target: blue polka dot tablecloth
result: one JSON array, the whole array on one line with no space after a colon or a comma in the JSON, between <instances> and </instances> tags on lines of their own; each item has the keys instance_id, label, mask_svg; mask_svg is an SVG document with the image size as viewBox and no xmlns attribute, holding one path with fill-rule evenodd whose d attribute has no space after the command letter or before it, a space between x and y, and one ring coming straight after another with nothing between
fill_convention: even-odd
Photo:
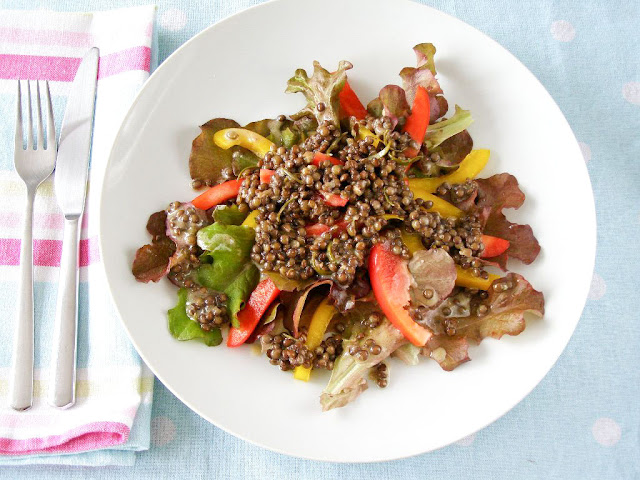
<instances>
[{"instance_id":1,"label":"blue polka dot tablecloth","mask_svg":"<svg viewBox=\"0 0 640 480\"><path fill-rule=\"evenodd\" d=\"M588 301L576 332L555 367L524 401L489 427L446 448L405 460L382 463L345 465L307 461L276 454L236 438L207 423L181 403L156 380L151 426L151 447L119 465L98 467L40 466L0 467L0 478L15 479L184 479L207 478L234 479L500 479L640 479L640 242L640 2L625 0L512 2L508 0L422 0L427 4L453 15L491 36L515 55L539 78L563 111L577 136L590 174L596 201L598 228L597 259ZM169 0L158 2L157 33L160 62L197 32L226 16L260 2L253 0L211 0L204 2ZM150 3L136 0L0 0L0 8L17 9L97 10ZM569 216L573 206L565 205Z\"/></svg>"}]
</instances>

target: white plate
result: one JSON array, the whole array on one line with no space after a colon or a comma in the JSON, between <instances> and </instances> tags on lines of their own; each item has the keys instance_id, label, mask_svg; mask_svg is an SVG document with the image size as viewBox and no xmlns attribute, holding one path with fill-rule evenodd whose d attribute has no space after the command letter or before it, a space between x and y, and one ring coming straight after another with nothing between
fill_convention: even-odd
<instances>
[{"instance_id":1,"label":"white plate","mask_svg":"<svg viewBox=\"0 0 640 480\"><path fill-rule=\"evenodd\" d=\"M117 137L106 173L101 208L101 246L109 285L120 316L137 350L161 381L188 406L209 421L232 434L275 451L312 459L347 462L391 460L433 450L461 439L499 418L526 396L548 372L567 343L579 319L591 280L595 251L595 210L587 171L573 133L554 101L531 73L505 49L469 25L433 9L406 1L376 0L282 0L250 8L207 29L186 43L160 66L137 97ZM425 361L415 368L393 363L390 386L382 391L373 386L350 406L322 414L318 398L328 376L300 383L253 353L252 349L209 348L199 343L174 341L166 328L166 312L176 301L175 288L166 281L149 285L137 283L129 271L136 248L150 241L144 227L149 214L165 207L171 201L192 199L187 163L192 139L199 134L198 126L213 117L232 117L241 123L297 111L304 103L302 96L283 94L287 80L299 66L310 71L314 58L332 70L341 58L351 60L350 83L366 102L385 84L401 82L397 74L402 67L414 65L413 45L426 41L436 44L438 76L451 106L456 103L471 110L476 122L470 128L476 147L491 148L492 154L485 176L506 170L517 176L527 197L524 207L509 217L532 226L542 246L542 253L530 268L515 262L511 265L546 295L546 318L532 321L523 335L487 341L471 351L472 361L451 372L443 372L435 362Z\"/></svg>"}]
</instances>

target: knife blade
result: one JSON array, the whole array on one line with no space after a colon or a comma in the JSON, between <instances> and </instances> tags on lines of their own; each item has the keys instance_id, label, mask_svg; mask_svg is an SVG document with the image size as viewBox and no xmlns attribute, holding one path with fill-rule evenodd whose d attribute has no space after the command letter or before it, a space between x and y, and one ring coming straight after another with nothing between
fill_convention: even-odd
<instances>
[{"instance_id":1,"label":"knife blade","mask_svg":"<svg viewBox=\"0 0 640 480\"><path fill-rule=\"evenodd\" d=\"M84 210L95 106L99 52L95 46L85 56L80 64L70 90L60 136L54 182L57 200L65 219L52 348L53 365L50 371L48 402L53 406L66 409L75 403L76 357L77 348L78 264L79 224Z\"/></svg>"},{"instance_id":2,"label":"knife blade","mask_svg":"<svg viewBox=\"0 0 640 480\"><path fill-rule=\"evenodd\" d=\"M84 208L93 125L95 104L99 50L94 47L89 50L82 60L70 89L60 135L54 182L57 200L63 214L67 216L82 215Z\"/></svg>"}]
</instances>

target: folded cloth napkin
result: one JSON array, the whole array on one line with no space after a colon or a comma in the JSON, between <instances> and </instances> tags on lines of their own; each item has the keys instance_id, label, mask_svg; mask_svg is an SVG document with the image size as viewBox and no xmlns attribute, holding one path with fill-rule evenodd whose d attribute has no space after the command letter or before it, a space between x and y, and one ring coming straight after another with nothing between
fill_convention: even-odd
<instances>
[{"instance_id":1,"label":"folded cloth napkin","mask_svg":"<svg viewBox=\"0 0 640 480\"><path fill-rule=\"evenodd\" d=\"M134 463L135 451L148 449L153 377L128 340L114 309L107 289L97 241L100 186L112 141L134 96L149 75L152 61L155 6L146 6L93 13L62 13L44 10L32 11L0 11L0 111L5 112L0 121L0 311L5 312L0 318L0 341L4 346L0 351L0 464L38 463L96 465ZM33 408L25 412L14 412L8 405L9 375L15 316L22 215L26 191L13 167L13 150L16 79L49 80L58 134L69 89L82 57L92 45L100 48L100 57L94 132L87 204L81 228L77 384L77 403L68 410L54 409L46 404L48 373L61 251L63 219L56 202L52 178L44 182L37 191L34 213L34 293L36 334Z\"/></svg>"}]
</instances>

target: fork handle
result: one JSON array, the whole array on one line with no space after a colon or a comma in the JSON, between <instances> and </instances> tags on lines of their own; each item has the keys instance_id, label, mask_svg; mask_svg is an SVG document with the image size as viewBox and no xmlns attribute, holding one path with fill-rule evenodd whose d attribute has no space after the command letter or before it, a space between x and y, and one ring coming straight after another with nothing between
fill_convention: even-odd
<instances>
[{"instance_id":1,"label":"fork handle","mask_svg":"<svg viewBox=\"0 0 640 480\"><path fill-rule=\"evenodd\" d=\"M79 233L79 216L70 217L65 219L60 274L58 288L52 355L53 361L49 385L49 404L56 407L63 408L71 407L75 402L77 325L78 299L78 255Z\"/></svg>"},{"instance_id":2,"label":"fork handle","mask_svg":"<svg viewBox=\"0 0 640 480\"><path fill-rule=\"evenodd\" d=\"M33 292L33 241L32 236L34 191L28 188L23 224L23 232L20 257L20 276L18 292L17 312L13 348L13 360L11 374L11 390L10 399L11 407L16 410L26 410L32 406L33 382L34 346L34 315Z\"/></svg>"}]
</instances>

